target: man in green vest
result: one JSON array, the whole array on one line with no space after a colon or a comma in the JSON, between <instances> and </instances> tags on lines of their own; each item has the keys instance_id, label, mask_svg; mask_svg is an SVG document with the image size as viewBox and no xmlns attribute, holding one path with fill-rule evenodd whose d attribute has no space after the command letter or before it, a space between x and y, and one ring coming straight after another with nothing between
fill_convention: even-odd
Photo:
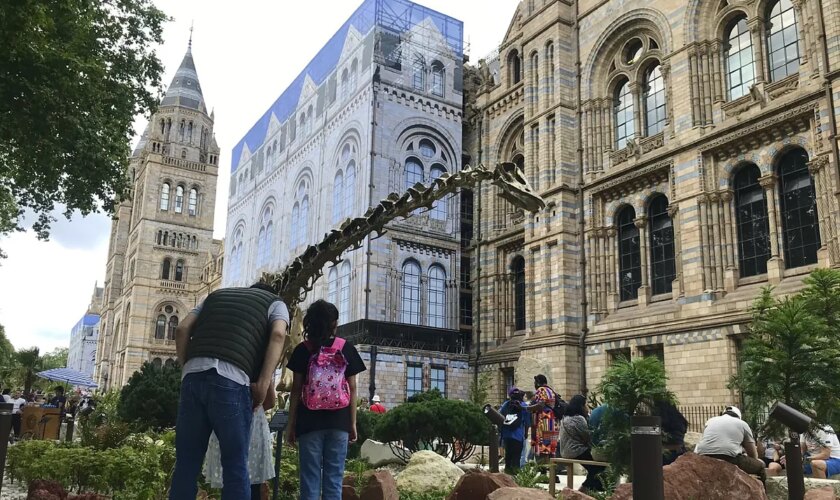
<instances>
[{"instance_id":1,"label":"man in green vest","mask_svg":"<svg viewBox=\"0 0 840 500\"><path fill-rule=\"evenodd\" d=\"M178 417L176 427L176 463L169 499L176 500L196 498L197 480L203 463L210 436L213 431L219 440L223 473L223 500L251 498L251 489L248 470L248 455L253 408L261 405L271 387L274 373L281 357L289 322L288 309L269 285L258 283L249 288L227 288L213 292L185 318L176 330L176 348L179 361L183 367Z\"/></svg>"}]
</instances>

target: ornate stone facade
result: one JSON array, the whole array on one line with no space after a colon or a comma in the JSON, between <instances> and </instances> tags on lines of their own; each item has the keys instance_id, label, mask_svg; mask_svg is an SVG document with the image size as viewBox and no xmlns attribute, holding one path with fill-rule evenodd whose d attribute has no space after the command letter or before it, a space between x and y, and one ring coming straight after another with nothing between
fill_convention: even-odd
<instances>
[{"instance_id":1,"label":"ornate stone facade","mask_svg":"<svg viewBox=\"0 0 840 500\"><path fill-rule=\"evenodd\" d=\"M840 111L840 3L830 0L629 0L625 2L528 0L520 3L498 51L465 71L464 149L477 162L522 161L532 184L549 203L545 212L530 217L515 213L485 185L476 199L477 228L471 244L475 318L473 359L492 379L499 398L507 384L531 385L533 375L542 372L566 395L594 388L613 357L654 355L664 359L671 386L683 404L722 404L739 398L726 385L734 372L752 301L763 286L773 285L779 295L798 291L807 273L818 266L840 266L837 121Z\"/></svg>"}]
</instances>

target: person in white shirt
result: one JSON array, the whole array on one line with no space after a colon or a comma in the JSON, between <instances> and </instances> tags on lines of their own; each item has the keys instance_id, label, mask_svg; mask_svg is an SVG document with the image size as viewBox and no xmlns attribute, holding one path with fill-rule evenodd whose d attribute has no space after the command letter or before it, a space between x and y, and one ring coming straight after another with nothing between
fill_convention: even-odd
<instances>
[{"instance_id":1,"label":"person in white shirt","mask_svg":"<svg viewBox=\"0 0 840 500\"><path fill-rule=\"evenodd\" d=\"M741 412L737 407L729 406L721 416L711 418L706 423L702 438L695 448L695 453L726 461L735 465L748 474L758 475L763 484L766 479L766 470L763 462L759 460L754 437L748 424L741 419Z\"/></svg>"},{"instance_id":2,"label":"person in white shirt","mask_svg":"<svg viewBox=\"0 0 840 500\"><path fill-rule=\"evenodd\" d=\"M11 390L7 388L3 390L2 394L3 402L6 403L12 403Z\"/></svg>"},{"instance_id":3,"label":"person in white shirt","mask_svg":"<svg viewBox=\"0 0 840 500\"><path fill-rule=\"evenodd\" d=\"M826 425L822 428L815 431L813 437L806 434L801 434L800 442L803 452L811 461L804 464L804 470L806 474L813 475L814 478L819 478L823 479L840 473L840 442L837 435L831 426Z\"/></svg>"},{"instance_id":4,"label":"person in white shirt","mask_svg":"<svg viewBox=\"0 0 840 500\"><path fill-rule=\"evenodd\" d=\"M12 423L15 439L20 439L22 420L22 408L26 405L26 401L18 391L12 399L13 408Z\"/></svg>"}]
</instances>

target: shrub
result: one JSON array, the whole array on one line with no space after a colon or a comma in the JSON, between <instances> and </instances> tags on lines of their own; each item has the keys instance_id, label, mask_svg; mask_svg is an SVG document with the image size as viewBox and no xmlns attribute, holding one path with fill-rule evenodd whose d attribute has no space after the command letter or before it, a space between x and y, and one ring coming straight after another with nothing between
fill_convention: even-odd
<instances>
[{"instance_id":1,"label":"shrub","mask_svg":"<svg viewBox=\"0 0 840 500\"><path fill-rule=\"evenodd\" d=\"M384 442L395 443L401 442L402 446L411 453L424 449L433 450L456 463L471 455L475 445L485 444L488 438L488 423L481 410L474 404L461 401L443 399L432 394L418 399L419 402L411 402L398 406L382 416L374 431L376 439ZM408 456L401 447L391 446L401 459L407 460Z\"/></svg>"},{"instance_id":2,"label":"shrub","mask_svg":"<svg viewBox=\"0 0 840 500\"><path fill-rule=\"evenodd\" d=\"M374 437L375 432L375 428L381 420L382 415L363 410L357 412L357 429L358 437L357 441L349 446L348 451L348 458L352 459L359 457L362 444L366 440Z\"/></svg>"},{"instance_id":3,"label":"shrub","mask_svg":"<svg viewBox=\"0 0 840 500\"><path fill-rule=\"evenodd\" d=\"M180 368L176 366L167 366L157 367L151 363L145 362L140 371L134 373L126 386L122 388L118 408L119 415L122 420L133 425L139 430L159 429L174 427L176 421L180 387Z\"/></svg>"}]
</instances>

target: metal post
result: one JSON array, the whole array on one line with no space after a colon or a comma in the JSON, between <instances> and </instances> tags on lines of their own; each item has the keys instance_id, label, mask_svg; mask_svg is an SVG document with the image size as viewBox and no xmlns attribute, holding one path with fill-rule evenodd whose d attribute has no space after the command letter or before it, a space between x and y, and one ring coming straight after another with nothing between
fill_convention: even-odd
<instances>
[{"instance_id":1,"label":"metal post","mask_svg":"<svg viewBox=\"0 0 840 500\"><path fill-rule=\"evenodd\" d=\"M497 473L499 472L499 439L495 425L489 425L489 433L490 441L489 452L490 472Z\"/></svg>"},{"instance_id":2,"label":"metal post","mask_svg":"<svg viewBox=\"0 0 840 500\"><path fill-rule=\"evenodd\" d=\"M664 490L662 460L662 442L661 421L659 416L632 416L631 450L633 498L649 500L664 500Z\"/></svg>"},{"instance_id":3,"label":"metal post","mask_svg":"<svg viewBox=\"0 0 840 500\"><path fill-rule=\"evenodd\" d=\"M279 482L281 458L283 434L288 424L289 417L287 411L283 410L278 410L274 415L269 423L269 429L273 432L277 432L277 443L275 451L275 476L273 482L273 489L272 500L279 500Z\"/></svg>"},{"instance_id":4,"label":"metal post","mask_svg":"<svg viewBox=\"0 0 840 500\"><path fill-rule=\"evenodd\" d=\"M13 403L0 403L0 492L2 492L2 488L7 451L12 425L12 419Z\"/></svg>"},{"instance_id":5,"label":"metal post","mask_svg":"<svg viewBox=\"0 0 840 500\"><path fill-rule=\"evenodd\" d=\"M73 442L74 429L75 417L71 415L66 420L66 442L71 443Z\"/></svg>"},{"instance_id":6,"label":"metal post","mask_svg":"<svg viewBox=\"0 0 840 500\"><path fill-rule=\"evenodd\" d=\"M378 350L376 345L370 345L370 364L369 375L370 379L369 390L369 400L371 403L376 392L376 386L375 382L376 376L376 366Z\"/></svg>"},{"instance_id":7,"label":"metal post","mask_svg":"<svg viewBox=\"0 0 840 500\"><path fill-rule=\"evenodd\" d=\"M799 435L791 430L790 435L790 440L785 443L786 470L788 487L788 500L803 500L805 495L804 475Z\"/></svg>"}]
</instances>

